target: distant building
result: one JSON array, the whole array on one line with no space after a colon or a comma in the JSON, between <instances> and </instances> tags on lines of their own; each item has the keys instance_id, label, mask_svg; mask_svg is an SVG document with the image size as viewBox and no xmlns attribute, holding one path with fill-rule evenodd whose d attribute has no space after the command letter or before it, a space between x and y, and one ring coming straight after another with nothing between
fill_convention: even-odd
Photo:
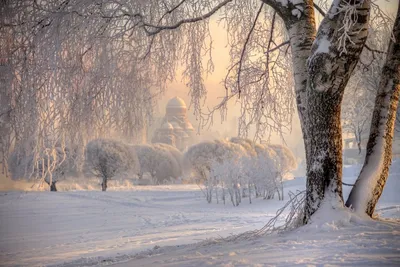
<instances>
[{"instance_id":1,"label":"distant building","mask_svg":"<svg viewBox=\"0 0 400 267\"><path fill-rule=\"evenodd\" d=\"M363 163L366 153L366 149L369 136L369 133L366 133L361 136L361 143L360 141L361 149L361 154L358 148L356 140L353 135L349 136L343 138L343 155L345 164L351 164L355 162L359 163ZM392 158L400 158L400 131L395 130L393 138L392 147Z\"/></svg>"},{"instance_id":2,"label":"distant building","mask_svg":"<svg viewBox=\"0 0 400 267\"><path fill-rule=\"evenodd\" d=\"M174 146L180 150L183 150L192 143L194 136L194 129L191 123L187 117L187 107L185 103L182 99L178 97L174 97L168 101L166 108L166 113L164 117L161 121L160 127L156 129L153 135L152 143L165 143Z\"/></svg>"}]
</instances>

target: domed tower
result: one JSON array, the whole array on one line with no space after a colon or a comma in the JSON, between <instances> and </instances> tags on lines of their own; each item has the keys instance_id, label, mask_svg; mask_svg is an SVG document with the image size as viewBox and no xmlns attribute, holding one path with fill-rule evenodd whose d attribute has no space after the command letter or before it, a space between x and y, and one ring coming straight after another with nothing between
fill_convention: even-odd
<instances>
[{"instance_id":1,"label":"domed tower","mask_svg":"<svg viewBox=\"0 0 400 267\"><path fill-rule=\"evenodd\" d=\"M172 125L167 121L157 130L157 131L152 141L154 143L163 143L168 144L174 146L176 145L176 139L174 133L174 129Z\"/></svg>"},{"instance_id":2,"label":"domed tower","mask_svg":"<svg viewBox=\"0 0 400 267\"><path fill-rule=\"evenodd\" d=\"M183 99L178 97L174 97L168 101L166 108L166 112L165 116L162 121L162 125L156 132L154 136L152 141L153 143L160 142L169 144L174 143L173 145L179 149L184 150L190 144L192 140L194 135L194 131L193 127L191 123L187 117L187 107ZM172 134L174 138L170 138Z\"/></svg>"},{"instance_id":3,"label":"domed tower","mask_svg":"<svg viewBox=\"0 0 400 267\"><path fill-rule=\"evenodd\" d=\"M187 107L183 99L182 99L178 97L174 97L168 101L166 108L166 119L168 120L173 118L174 117L182 117L186 118Z\"/></svg>"},{"instance_id":4,"label":"domed tower","mask_svg":"<svg viewBox=\"0 0 400 267\"><path fill-rule=\"evenodd\" d=\"M185 132L191 137L194 135L194 130L192 125L190 121L188 120L187 115L187 107L183 99L182 99L178 97L174 97L168 101L166 108L166 114L165 119L169 121L170 122L177 122L179 125L183 130Z\"/></svg>"}]
</instances>

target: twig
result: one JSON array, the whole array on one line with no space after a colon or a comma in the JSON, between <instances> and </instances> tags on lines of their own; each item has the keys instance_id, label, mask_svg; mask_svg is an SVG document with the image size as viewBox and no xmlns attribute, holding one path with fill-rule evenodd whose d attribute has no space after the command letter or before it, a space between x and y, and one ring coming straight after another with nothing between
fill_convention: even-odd
<instances>
[{"instance_id":1,"label":"twig","mask_svg":"<svg viewBox=\"0 0 400 267\"><path fill-rule=\"evenodd\" d=\"M261 4L255 18L252 26L248 34L242 50L240 58L239 63L237 74L237 84L239 96L240 99L241 90L240 87L240 76L242 65L243 58L249 41L256 24L257 24L258 19L263 7L264 3L261 3Z\"/></svg>"}]
</instances>

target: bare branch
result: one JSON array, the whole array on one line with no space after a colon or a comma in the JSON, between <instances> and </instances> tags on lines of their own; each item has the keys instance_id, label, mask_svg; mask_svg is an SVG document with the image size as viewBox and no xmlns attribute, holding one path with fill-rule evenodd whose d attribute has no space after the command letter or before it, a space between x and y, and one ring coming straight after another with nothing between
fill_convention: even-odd
<instances>
[{"instance_id":1,"label":"bare branch","mask_svg":"<svg viewBox=\"0 0 400 267\"><path fill-rule=\"evenodd\" d=\"M326 14L320 6L319 8L319 4L318 6L314 1L314 7L324 18L326 15Z\"/></svg>"},{"instance_id":2,"label":"bare branch","mask_svg":"<svg viewBox=\"0 0 400 267\"><path fill-rule=\"evenodd\" d=\"M173 25L154 25L144 22L143 21L143 26L145 30L148 35L154 35L162 31L175 29L179 27L184 24L197 22L200 21L204 20L210 17L227 4L233 1L231 0L225 0L216 6L207 13L198 17L186 19L184 19L180 21ZM142 18L140 19L144 19L142 15L138 15L137 16ZM155 30L148 30L146 27L151 28Z\"/></svg>"},{"instance_id":3,"label":"bare branch","mask_svg":"<svg viewBox=\"0 0 400 267\"><path fill-rule=\"evenodd\" d=\"M284 46L289 45L290 47L290 41L286 41L273 48L267 51L267 53L271 53L279 49Z\"/></svg>"},{"instance_id":4,"label":"bare branch","mask_svg":"<svg viewBox=\"0 0 400 267\"><path fill-rule=\"evenodd\" d=\"M371 48L366 44L363 46L368 50L374 54L375 53L383 54L387 54L387 52L380 50Z\"/></svg>"},{"instance_id":5,"label":"bare branch","mask_svg":"<svg viewBox=\"0 0 400 267\"><path fill-rule=\"evenodd\" d=\"M258 19L264 5L262 2L258 10L255 18L251 28L248 34L242 50L240 58L239 63L237 74L237 85L239 96L240 99L241 88L240 90L240 76L241 78L240 71L241 73L243 59L246 51L246 48L252 34Z\"/></svg>"}]
</instances>

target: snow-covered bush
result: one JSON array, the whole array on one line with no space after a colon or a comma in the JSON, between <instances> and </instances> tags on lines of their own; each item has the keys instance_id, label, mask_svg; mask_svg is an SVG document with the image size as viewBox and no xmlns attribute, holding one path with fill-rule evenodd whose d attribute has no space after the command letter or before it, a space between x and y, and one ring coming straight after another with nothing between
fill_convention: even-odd
<instances>
[{"instance_id":1,"label":"snow-covered bush","mask_svg":"<svg viewBox=\"0 0 400 267\"><path fill-rule=\"evenodd\" d=\"M282 176L296 169L297 167L297 163L295 157L289 148L285 146L276 144L271 144L267 146L274 150L278 156L279 162L279 171Z\"/></svg>"},{"instance_id":2,"label":"snow-covered bush","mask_svg":"<svg viewBox=\"0 0 400 267\"><path fill-rule=\"evenodd\" d=\"M155 144L154 148L156 152L158 160L158 165L156 171L156 184L162 184L172 179L176 179L182 175L182 170L178 161L169 147L163 145L159 145Z\"/></svg>"},{"instance_id":3,"label":"snow-covered bush","mask_svg":"<svg viewBox=\"0 0 400 267\"><path fill-rule=\"evenodd\" d=\"M234 144L224 140L216 140L214 141L207 141L199 143L190 147L189 148L184 155L184 168L186 173L190 173L194 178L198 182L203 182L207 180L212 165L217 163L221 163L225 161L241 155L245 153L245 152L240 145Z\"/></svg>"},{"instance_id":4,"label":"snow-covered bush","mask_svg":"<svg viewBox=\"0 0 400 267\"><path fill-rule=\"evenodd\" d=\"M220 197L225 205L226 202L227 193L233 206L238 206L241 201L241 187L243 175L242 170L243 165L239 163L240 158L231 158L221 162L215 162L212 164L209 177L205 183L207 201L211 204L213 192L214 191L217 203L219 202Z\"/></svg>"},{"instance_id":5,"label":"snow-covered bush","mask_svg":"<svg viewBox=\"0 0 400 267\"><path fill-rule=\"evenodd\" d=\"M169 154L175 159L177 164L178 164L178 168L175 170L178 175L177 177L174 176L174 178L181 176L183 171L183 156L182 152L175 147L167 144L161 143L156 143L152 145L156 148L159 148L164 151L168 151Z\"/></svg>"},{"instance_id":6,"label":"snow-covered bush","mask_svg":"<svg viewBox=\"0 0 400 267\"><path fill-rule=\"evenodd\" d=\"M139 179L142 179L144 174L148 173L153 179L155 176L158 164L158 160L157 157L156 152L153 146L145 144L141 145L135 145L134 148L137 154L140 166Z\"/></svg>"},{"instance_id":7,"label":"snow-covered bush","mask_svg":"<svg viewBox=\"0 0 400 267\"><path fill-rule=\"evenodd\" d=\"M107 187L107 181L116 178L121 178L126 175L130 175L139 173L140 169L138 158L134 149L123 143L117 141L105 139L98 139L91 141L86 145L85 154L84 172L86 176L94 176L100 178L102 181L102 191L106 191Z\"/></svg>"},{"instance_id":8,"label":"snow-covered bush","mask_svg":"<svg viewBox=\"0 0 400 267\"><path fill-rule=\"evenodd\" d=\"M244 150L246 153L248 157L253 157L257 155L257 153L255 149L255 143L249 139L242 138L238 137L233 137L229 139L229 142L240 145Z\"/></svg>"},{"instance_id":9,"label":"snow-covered bush","mask_svg":"<svg viewBox=\"0 0 400 267\"><path fill-rule=\"evenodd\" d=\"M135 147L138 157L141 169L139 176L140 178L147 173L151 176L154 183L161 184L171 179L176 179L182 175L182 155L180 151L173 147L165 144L156 144L152 145L136 145Z\"/></svg>"},{"instance_id":10,"label":"snow-covered bush","mask_svg":"<svg viewBox=\"0 0 400 267\"><path fill-rule=\"evenodd\" d=\"M70 152L68 147L57 145L59 146L50 147L45 149L40 153L26 152L32 150L21 147L14 150L11 154L8 160L8 165L9 171L13 180L39 180L43 181L49 185L51 191L57 191L56 183L70 175L76 174L76 171L74 161L74 154Z\"/></svg>"},{"instance_id":11,"label":"snow-covered bush","mask_svg":"<svg viewBox=\"0 0 400 267\"><path fill-rule=\"evenodd\" d=\"M185 172L191 171L194 176L204 184L204 194L209 204L214 198L218 203L221 199L224 203L228 194L234 206L238 206L243 198L248 197L251 204L253 197L258 198L271 199L277 194L279 199L283 201L283 179L284 175L296 167L296 162L292 153L288 148L280 145L268 145L258 144L248 139L239 138L235 137L228 140L218 140L199 143L189 148L184 157Z\"/></svg>"}]
</instances>

